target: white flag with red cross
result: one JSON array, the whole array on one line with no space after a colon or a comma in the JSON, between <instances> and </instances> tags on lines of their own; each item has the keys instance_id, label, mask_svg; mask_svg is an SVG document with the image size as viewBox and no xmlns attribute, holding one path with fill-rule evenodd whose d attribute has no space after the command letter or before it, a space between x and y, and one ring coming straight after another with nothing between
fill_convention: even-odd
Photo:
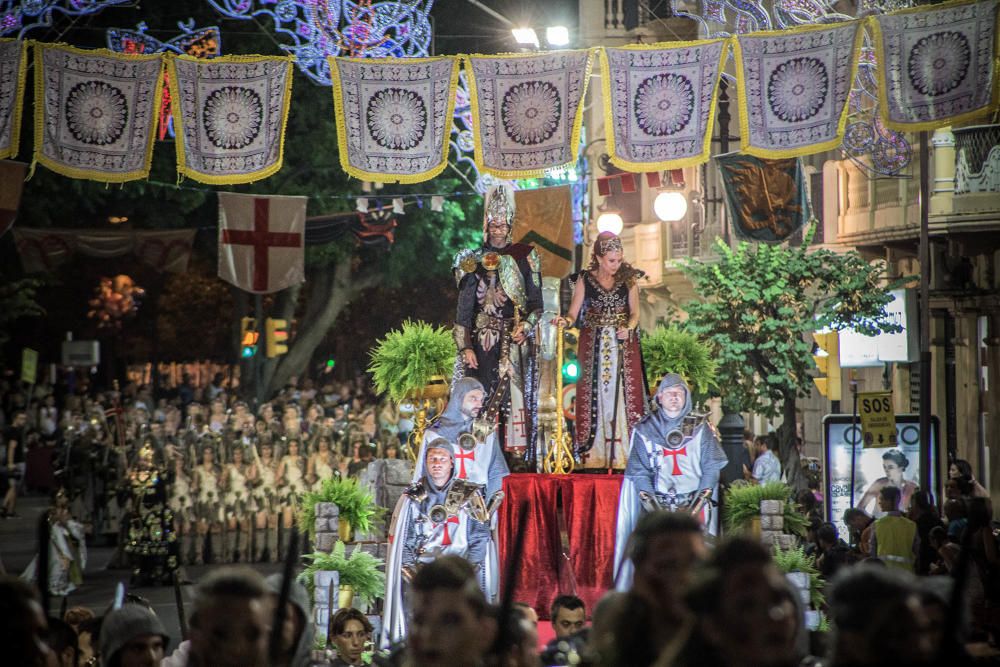
<instances>
[{"instance_id":1,"label":"white flag with red cross","mask_svg":"<svg viewBox=\"0 0 1000 667\"><path fill-rule=\"evenodd\" d=\"M220 221L218 243L219 264L218 273L220 278L246 291L254 293L273 293L304 281L304 231L308 196L267 196L219 192Z\"/></svg>"}]
</instances>

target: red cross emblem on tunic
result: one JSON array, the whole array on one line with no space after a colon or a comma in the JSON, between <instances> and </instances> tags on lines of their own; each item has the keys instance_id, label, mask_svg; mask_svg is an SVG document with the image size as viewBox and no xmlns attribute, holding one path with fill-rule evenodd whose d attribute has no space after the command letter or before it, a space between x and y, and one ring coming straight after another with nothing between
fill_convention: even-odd
<instances>
[{"instance_id":1,"label":"red cross emblem on tunic","mask_svg":"<svg viewBox=\"0 0 1000 667\"><path fill-rule=\"evenodd\" d=\"M248 245L253 246L254 253L253 264L253 291L263 292L268 289L269 261L269 249L273 247L299 247L301 235L297 233L282 233L269 231L269 201L265 198L255 198L254 203L254 231L243 230L223 229L222 242L239 245Z\"/></svg>"},{"instance_id":2,"label":"red cross emblem on tunic","mask_svg":"<svg viewBox=\"0 0 1000 667\"><path fill-rule=\"evenodd\" d=\"M672 476L678 476L682 474L681 470L678 463L678 456L687 456L686 446L676 449L663 448L663 457L671 456L673 465Z\"/></svg>"},{"instance_id":3,"label":"red cross emblem on tunic","mask_svg":"<svg viewBox=\"0 0 1000 667\"><path fill-rule=\"evenodd\" d=\"M448 524L459 525L459 518L453 515L448 517L442 524L434 524L435 529L443 525L443 532L441 545L444 547L452 545L452 541Z\"/></svg>"},{"instance_id":4,"label":"red cross emblem on tunic","mask_svg":"<svg viewBox=\"0 0 1000 667\"><path fill-rule=\"evenodd\" d=\"M455 458L460 462L460 469L458 475L458 479L467 479L466 460L470 461L470 463L475 461L475 450L465 451L460 448L455 454Z\"/></svg>"},{"instance_id":5,"label":"red cross emblem on tunic","mask_svg":"<svg viewBox=\"0 0 1000 667\"><path fill-rule=\"evenodd\" d=\"M518 417L513 422L514 431L517 437L527 438L527 433L525 427L527 423L526 409L521 407L518 411Z\"/></svg>"}]
</instances>

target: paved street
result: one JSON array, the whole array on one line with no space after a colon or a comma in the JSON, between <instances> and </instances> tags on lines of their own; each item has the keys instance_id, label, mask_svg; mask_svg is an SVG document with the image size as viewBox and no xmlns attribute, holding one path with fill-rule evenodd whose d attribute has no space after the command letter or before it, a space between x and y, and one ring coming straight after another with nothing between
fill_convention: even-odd
<instances>
[{"instance_id":1,"label":"paved street","mask_svg":"<svg viewBox=\"0 0 1000 667\"><path fill-rule=\"evenodd\" d=\"M29 563L35 552L36 546L35 532L39 518L48 506L48 498L40 496L31 496L19 499L18 508L19 518L0 520L0 556L8 574L20 574ZM112 601L116 584L121 581L128 585L129 570L112 570L106 568L114 553L113 546L88 547L88 560L83 584L69 597L68 606L87 606L100 615ZM149 600L173 639L171 645L175 647L181 637L173 587L136 587L128 590ZM195 581L214 566L187 567L188 578ZM256 565L252 566L265 575L280 571L280 564ZM190 614L191 586L183 586L182 591L186 612ZM63 599L55 597L50 603L52 615L58 614Z\"/></svg>"}]
</instances>

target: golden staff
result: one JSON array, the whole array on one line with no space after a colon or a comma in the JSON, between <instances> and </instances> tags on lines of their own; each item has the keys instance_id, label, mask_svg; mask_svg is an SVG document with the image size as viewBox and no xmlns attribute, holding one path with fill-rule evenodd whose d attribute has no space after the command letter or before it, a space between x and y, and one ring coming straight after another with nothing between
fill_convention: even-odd
<instances>
[{"instance_id":1,"label":"golden staff","mask_svg":"<svg viewBox=\"0 0 1000 667\"><path fill-rule=\"evenodd\" d=\"M544 468L547 473L560 474L569 474L574 470L575 464L573 457L571 437L569 433L564 432L564 418L562 408L562 396L563 392L562 369L564 354L564 325L561 318L558 325L557 344L557 363L556 372L557 384L556 395L557 399L556 410L555 434L550 436L548 449L544 462Z\"/></svg>"}]
</instances>

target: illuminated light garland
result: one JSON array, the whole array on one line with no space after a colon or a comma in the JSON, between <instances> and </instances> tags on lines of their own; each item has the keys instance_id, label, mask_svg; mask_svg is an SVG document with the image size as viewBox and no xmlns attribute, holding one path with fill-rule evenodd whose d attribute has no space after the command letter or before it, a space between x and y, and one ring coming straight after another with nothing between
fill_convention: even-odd
<instances>
[{"instance_id":1,"label":"illuminated light garland","mask_svg":"<svg viewBox=\"0 0 1000 667\"><path fill-rule=\"evenodd\" d=\"M690 18L699 25L699 38L707 39L772 29L785 29L808 24L822 24L850 20L854 17L835 11L833 0L778 0L766 4L760 0L670 0L674 16ZM869 173L885 176L899 176L911 161L912 149L904 135L887 128L878 120L877 86L874 74L876 65L873 44L866 33L857 75L849 103L849 117L842 149L846 156ZM881 14L914 6L913 0L861 0L857 15ZM728 79L733 80L732 75L724 74Z\"/></svg>"},{"instance_id":2,"label":"illuminated light garland","mask_svg":"<svg viewBox=\"0 0 1000 667\"><path fill-rule=\"evenodd\" d=\"M110 6L132 4L136 0L0 0L0 36L9 36L16 33L17 39L23 39L29 31L39 28L47 28L52 26L54 13L75 17L95 14Z\"/></svg>"}]
</instances>

